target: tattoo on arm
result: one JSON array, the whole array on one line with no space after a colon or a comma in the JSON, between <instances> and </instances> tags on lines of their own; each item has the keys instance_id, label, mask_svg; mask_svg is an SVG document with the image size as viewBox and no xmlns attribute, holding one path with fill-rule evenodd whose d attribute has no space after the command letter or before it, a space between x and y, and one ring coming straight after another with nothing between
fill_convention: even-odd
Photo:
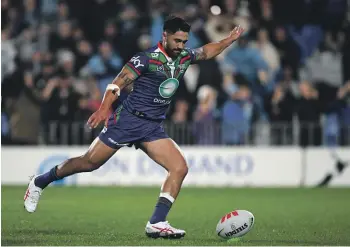
<instances>
[{"instance_id":1,"label":"tattoo on arm","mask_svg":"<svg viewBox=\"0 0 350 247\"><path fill-rule=\"evenodd\" d=\"M209 43L201 47L194 50L196 58L196 60L207 60L215 57L224 51L227 47L231 45L233 41L225 39L218 42L215 42Z\"/></svg>"},{"instance_id":2,"label":"tattoo on arm","mask_svg":"<svg viewBox=\"0 0 350 247\"><path fill-rule=\"evenodd\" d=\"M125 73L121 73L120 78L123 80L124 84L123 83L124 87L128 85L133 82L133 79L129 78L127 74Z\"/></svg>"},{"instance_id":3,"label":"tattoo on arm","mask_svg":"<svg viewBox=\"0 0 350 247\"><path fill-rule=\"evenodd\" d=\"M122 71L115 79L113 82L113 83L118 85L121 89L131 84L134 80L135 79L130 78L130 75L129 74Z\"/></svg>"},{"instance_id":4,"label":"tattoo on arm","mask_svg":"<svg viewBox=\"0 0 350 247\"><path fill-rule=\"evenodd\" d=\"M207 56L206 52L205 52L203 47L199 47L201 48L198 48L194 50L196 58L196 60L206 60L207 58Z\"/></svg>"}]
</instances>

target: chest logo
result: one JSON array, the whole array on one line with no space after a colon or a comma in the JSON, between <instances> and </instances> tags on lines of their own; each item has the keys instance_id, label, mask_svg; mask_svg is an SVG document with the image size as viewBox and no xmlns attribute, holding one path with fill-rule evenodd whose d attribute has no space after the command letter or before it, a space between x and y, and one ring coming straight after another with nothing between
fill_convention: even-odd
<instances>
[{"instance_id":1,"label":"chest logo","mask_svg":"<svg viewBox=\"0 0 350 247\"><path fill-rule=\"evenodd\" d=\"M172 97L175 93L179 85L179 81L177 79L173 78L168 78L168 79L162 82L159 87L159 94L164 98L168 98Z\"/></svg>"}]
</instances>

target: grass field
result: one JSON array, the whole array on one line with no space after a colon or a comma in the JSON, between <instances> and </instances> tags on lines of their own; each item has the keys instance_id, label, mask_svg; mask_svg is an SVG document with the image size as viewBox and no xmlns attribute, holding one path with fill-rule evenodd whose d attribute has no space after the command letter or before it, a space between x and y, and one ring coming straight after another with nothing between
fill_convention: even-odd
<instances>
[{"instance_id":1,"label":"grass field","mask_svg":"<svg viewBox=\"0 0 350 247\"><path fill-rule=\"evenodd\" d=\"M173 226L187 230L187 234L184 239L178 240L148 239L144 233L144 228L153 210L160 188L87 187L83 188L71 187L49 187L43 194L37 212L33 214L26 213L23 208L23 197L26 187L12 187L2 186L2 215L2 245L145 245L282 245L350 245L350 189L235 189L231 188L215 189L184 188L173 207L168 219ZM255 216L256 221L253 230L237 242L221 240L215 233L215 227L221 216L235 209L246 209L252 212Z\"/></svg>"}]
</instances>

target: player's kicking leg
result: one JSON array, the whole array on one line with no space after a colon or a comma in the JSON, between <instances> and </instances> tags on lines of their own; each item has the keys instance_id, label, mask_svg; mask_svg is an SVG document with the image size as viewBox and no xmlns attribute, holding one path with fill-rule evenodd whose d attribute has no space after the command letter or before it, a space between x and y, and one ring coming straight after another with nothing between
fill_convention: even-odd
<instances>
[{"instance_id":1,"label":"player's kicking leg","mask_svg":"<svg viewBox=\"0 0 350 247\"><path fill-rule=\"evenodd\" d=\"M27 211L31 213L35 212L42 192L44 188L48 186L51 182L62 179L65 177L78 173L85 172L90 172L97 169L105 163L118 149L113 149L105 144L97 138L96 138L88 150L84 155L66 160L64 163L53 168L48 172L44 174L35 176L32 178L26 191L24 198L24 206Z\"/></svg>"},{"instance_id":2,"label":"player's kicking leg","mask_svg":"<svg viewBox=\"0 0 350 247\"><path fill-rule=\"evenodd\" d=\"M162 186L160 195L153 214L146 226L145 230L147 236L154 238L180 238L185 236L185 231L183 230L174 228L166 221L166 217L169 212L171 207L178 195L185 177L187 175L188 169L186 162L182 153L174 141L168 138L142 143L142 150L151 158L156 162L165 168L168 172L167 178Z\"/></svg>"}]
</instances>

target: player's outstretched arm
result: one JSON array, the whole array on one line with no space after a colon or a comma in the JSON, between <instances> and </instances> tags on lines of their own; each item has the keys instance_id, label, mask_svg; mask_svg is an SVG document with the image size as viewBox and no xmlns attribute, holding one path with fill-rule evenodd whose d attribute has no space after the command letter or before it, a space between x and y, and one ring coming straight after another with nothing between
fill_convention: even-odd
<instances>
[{"instance_id":1,"label":"player's outstretched arm","mask_svg":"<svg viewBox=\"0 0 350 247\"><path fill-rule=\"evenodd\" d=\"M242 27L238 26L231 31L229 36L226 38L218 42L215 42L209 43L201 47L194 50L196 58L196 60L207 60L215 57L218 55L228 47L235 41L240 37L244 30Z\"/></svg>"},{"instance_id":2,"label":"player's outstretched arm","mask_svg":"<svg viewBox=\"0 0 350 247\"><path fill-rule=\"evenodd\" d=\"M103 121L107 123L109 115L110 115L110 109L113 102L117 99L120 94L120 91L125 87L132 83L136 78L136 75L127 67L125 65L121 71L112 82L112 83L107 86L102 102L99 109L94 113L91 116L88 120L88 124L91 128L95 128Z\"/></svg>"}]
</instances>

